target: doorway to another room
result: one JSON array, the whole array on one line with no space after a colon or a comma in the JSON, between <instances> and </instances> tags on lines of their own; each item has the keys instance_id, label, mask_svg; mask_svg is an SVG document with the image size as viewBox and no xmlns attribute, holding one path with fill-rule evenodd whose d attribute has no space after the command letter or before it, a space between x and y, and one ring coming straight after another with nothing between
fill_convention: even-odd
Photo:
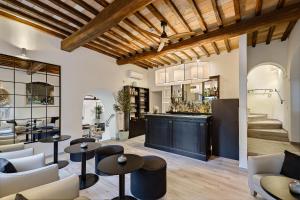
<instances>
[{"instance_id":1,"label":"doorway to another room","mask_svg":"<svg viewBox=\"0 0 300 200\"><path fill-rule=\"evenodd\" d=\"M300 150L300 146L291 144L289 138L287 129L288 125L287 112L288 112L287 105L287 89L288 80L284 69L274 64L260 64L248 73L247 82L248 95L247 99L248 105L248 155L261 155L266 154L281 153L285 150L296 151Z\"/></svg>"}]
</instances>

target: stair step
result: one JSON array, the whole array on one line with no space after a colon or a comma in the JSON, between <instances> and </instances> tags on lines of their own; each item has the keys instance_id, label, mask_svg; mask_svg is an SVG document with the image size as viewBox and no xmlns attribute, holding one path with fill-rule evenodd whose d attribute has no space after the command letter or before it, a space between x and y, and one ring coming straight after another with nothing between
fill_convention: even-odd
<instances>
[{"instance_id":1,"label":"stair step","mask_svg":"<svg viewBox=\"0 0 300 200\"><path fill-rule=\"evenodd\" d=\"M255 121L262 120L266 120L268 116L267 114L252 113L251 113L249 114L248 115L248 121Z\"/></svg>"},{"instance_id":2,"label":"stair step","mask_svg":"<svg viewBox=\"0 0 300 200\"><path fill-rule=\"evenodd\" d=\"M248 129L282 129L282 122L278 120L274 119L275 120L269 119L268 120L264 120L250 121L248 123Z\"/></svg>"},{"instance_id":3,"label":"stair step","mask_svg":"<svg viewBox=\"0 0 300 200\"><path fill-rule=\"evenodd\" d=\"M248 129L248 137L263 139L268 140L282 141L287 142L289 141L288 136L288 132L286 130L282 129Z\"/></svg>"}]
</instances>

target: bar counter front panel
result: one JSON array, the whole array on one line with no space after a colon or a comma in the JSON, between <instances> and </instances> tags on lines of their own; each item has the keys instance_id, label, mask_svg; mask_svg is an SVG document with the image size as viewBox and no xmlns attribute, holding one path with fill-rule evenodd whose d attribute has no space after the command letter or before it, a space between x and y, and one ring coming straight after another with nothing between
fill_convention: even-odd
<instances>
[{"instance_id":1,"label":"bar counter front panel","mask_svg":"<svg viewBox=\"0 0 300 200\"><path fill-rule=\"evenodd\" d=\"M206 161L208 160L211 153L210 147L211 143L210 134L210 125L211 117L204 115L183 115L161 114L149 114L145 116L146 118L146 135L145 146L162 150L198 159Z\"/></svg>"}]
</instances>

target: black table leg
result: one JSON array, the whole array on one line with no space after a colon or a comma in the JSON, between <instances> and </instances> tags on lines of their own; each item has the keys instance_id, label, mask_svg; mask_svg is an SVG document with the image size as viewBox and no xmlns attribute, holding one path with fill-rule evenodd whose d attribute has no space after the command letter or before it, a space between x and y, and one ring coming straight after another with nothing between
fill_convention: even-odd
<instances>
[{"instance_id":1,"label":"black table leg","mask_svg":"<svg viewBox=\"0 0 300 200\"><path fill-rule=\"evenodd\" d=\"M54 148L53 152L54 150L53 154L54 158L53 157L53 162L49 163L48 165L54 164L58 164L58 168L60 169L66 167L69 163L68 161L64 160L58 161L58 141L54 141Z\"/></svg>"},{"instance_id":2,"label":"black table leg","mask_svg":"<svg viewBox=\"0 0 300 200\"><path fill-rule=\"evenodd\" d=\"M86 173L86 152L83 152L81 155L81 163L82 161L81 168L81 175L79 176L80 182L80 190L85 189L92 186L93 185L98 181L98 176L96 174Z\"/></svg>"},{"instance_id":3,"label":"black table leg","mask_svg":"<svg viewBox=\"0 0 300 200\"><path fill-rule=\"evenodd\" d=\"M115 200L135 200L137 199L131 196L125 195L125 174L120 174L119 177L119 196L112 199Z\"/></svg>"}]
</instances>

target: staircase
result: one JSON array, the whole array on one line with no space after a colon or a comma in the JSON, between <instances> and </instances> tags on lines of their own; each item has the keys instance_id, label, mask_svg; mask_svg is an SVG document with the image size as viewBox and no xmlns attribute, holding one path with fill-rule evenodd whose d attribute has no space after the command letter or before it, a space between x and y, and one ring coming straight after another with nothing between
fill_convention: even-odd
<instances>
[{"instance_id":1,"label":"staircase","mask_svg":"<svg viewBox=\"0 0 300 200\"><path fill-rule=\"evenodd\" d=\"M269 140L281 141L288 142L288 132L284 129L282 127L282 122L276 119L268 119L266 114L249 114L248 119L248 137Z\"/></svg>"}]
</instances>

